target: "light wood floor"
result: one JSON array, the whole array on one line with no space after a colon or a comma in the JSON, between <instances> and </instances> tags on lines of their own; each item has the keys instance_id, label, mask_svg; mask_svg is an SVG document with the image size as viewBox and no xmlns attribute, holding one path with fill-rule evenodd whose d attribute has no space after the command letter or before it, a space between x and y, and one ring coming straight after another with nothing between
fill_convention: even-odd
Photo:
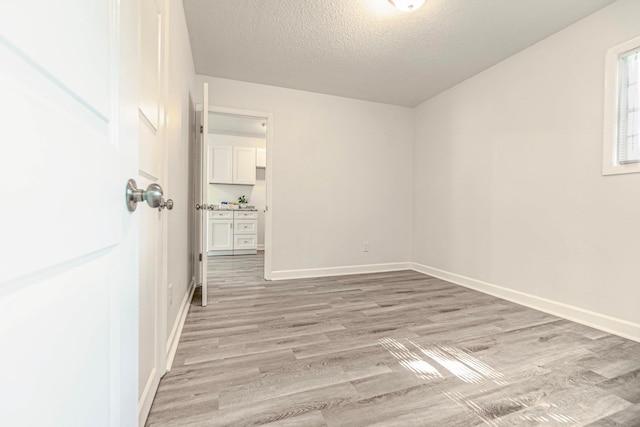
<instances>
[{"instance_id":1,"label":"light wood floor","mask_svg":"<svg viewBox=\"0 0 640 427\"><path fill-rule=\"evenodd\" d=\"M640 344L411 271L272 282L262 280L262 256L210 258L209 307L201 308L199 294L193 300L172 370L163 378L148 420L148 426L369 426L586 426L640 426Z\"/></svg>"}]
</instances>

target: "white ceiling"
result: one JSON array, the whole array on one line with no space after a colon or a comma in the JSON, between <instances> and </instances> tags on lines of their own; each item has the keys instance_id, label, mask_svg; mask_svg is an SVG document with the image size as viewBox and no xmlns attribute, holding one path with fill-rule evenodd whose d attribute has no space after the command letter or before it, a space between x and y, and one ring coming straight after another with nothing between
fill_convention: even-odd
<instances>
[{"instance_id":1,"label":"white ceiling","mask_svg":"<svg viewBox=\"0 0 640 427\"><path fill-rule=\"evenodd\" d=\"M616 0L427 0L422 9L409 13L399 12L385 0L183 0L185 8L197 73L206 75L406 106L414 106L516 53Z\"/></svg>"}]
</instances>

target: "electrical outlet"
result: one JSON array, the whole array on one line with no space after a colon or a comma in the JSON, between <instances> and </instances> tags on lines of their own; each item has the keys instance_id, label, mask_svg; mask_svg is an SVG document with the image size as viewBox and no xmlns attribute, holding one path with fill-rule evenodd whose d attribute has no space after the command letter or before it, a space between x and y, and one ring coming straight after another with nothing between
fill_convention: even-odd
<instances>
[{"instance_id":1,"label":"electrical outlet","mask_svg":"<svg viewBox=\"0 0 640 427\"><path fill-rule=\"evenodd\" d=\"M363 252L369 252L369 242L367 241L365 241L363 245Z\"/></svg>"},{"instance_id":2,"label":"electrical outlet","mask_svg":"<svg viewBox=\"0 0 640 427\"><path fill-rule=\"evenodd\" d=\"M173 284L169 284L168 295L168 300L169 306L171 306L173 301Z\"/></svg>"}]
</instances>

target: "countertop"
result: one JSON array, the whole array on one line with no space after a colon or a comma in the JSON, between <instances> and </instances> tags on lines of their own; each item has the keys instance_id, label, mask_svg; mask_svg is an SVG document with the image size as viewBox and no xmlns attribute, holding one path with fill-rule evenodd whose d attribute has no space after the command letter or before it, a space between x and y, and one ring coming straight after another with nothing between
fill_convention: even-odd
<instances>
[{"instance_id":1,"label":"countertop","mask_svg":"<svg viewBox=\"0 0 640 427\"><path fill-rule=\"evenodd\" d=\"M215 208L211 210L214 211L253 211L257 212L259 210L256 208L243 208L237 207L239 208L235 208L223 207L225 208L219 207L213 207Z\"/></svg>"}]
</instances>

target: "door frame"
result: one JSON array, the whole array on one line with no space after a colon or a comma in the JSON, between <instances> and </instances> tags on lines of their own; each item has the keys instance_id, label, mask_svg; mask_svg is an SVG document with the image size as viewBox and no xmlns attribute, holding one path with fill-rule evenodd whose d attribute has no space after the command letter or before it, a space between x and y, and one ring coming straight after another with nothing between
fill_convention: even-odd
<instances>
[{"instance_id":1,"label":"door frame","mask_svg":"<svg viewBox=\"0 0 640 427\"><path fill-rule=\"evenodd\" d=\"M168 237L169 227L168 220L169 210L163 209L159 214L157 227L158 235L157 248L155 252L155 283L156 289L154 305L155 312L154 319L154 365L147 384L139 384L143 389L139 391L138 408L138 425L145 425L162 378L167 373L168 343ZM167 125L169 118L167 108L169 81L169 23L171 18L168 0L152 0L150 4L155 4L159 16L157 32L157 41L159 49L157 64L153 64L157 69L157 87L154 100L157 104L157 120L156 124L148 117L141 104L137 105L138 127L147 126L150 131L155 131L154 136L160 147L153 148L160 154L157 160L157 176L152 175L140 169L140 162L142 153L138 152L138 175L161 185L164 192L163 198L170 199L172 190L169 180L169 145L167 129ZM139 6L138 27L141 36L143 29L143 11ZM143 71L142 57L140 57L140 72ZM142 47L140 39L138 45L138 54ZM141 240L138 246L138 253L142 250ZM141 345L139 336L137 345ZM140 95L139 103L143 101ZM140 292L140 282L137 290Z\"/></svg>"},{"instance_id":2,"label":"door frame","mask_svg":"<svg viewBox=\"0 0 640 427\"><path fill-rule=\"evenodd\" d=\"M209 105L207 113L231 115L262 119L267 120L266 145L266 154L267 154L265 175L266 185L266 200L265 223L265 244L264 249L265 253L264 268L264 276L265 280L271 280L272 274L272 246L273 204L273 189L274 147L273 128L274 126L273 113L260 111ZM206 171L202 171L204 176L200 177L203 181L207 180Z\"/></svg>"}]
</instances>

